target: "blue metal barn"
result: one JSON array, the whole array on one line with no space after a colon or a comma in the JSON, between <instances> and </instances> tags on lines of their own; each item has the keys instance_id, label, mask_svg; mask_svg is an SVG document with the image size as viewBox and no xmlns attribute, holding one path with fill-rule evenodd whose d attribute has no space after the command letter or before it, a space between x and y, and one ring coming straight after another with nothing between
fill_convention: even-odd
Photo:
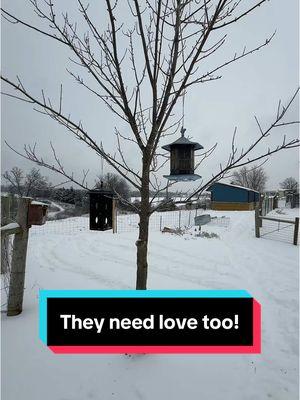
<instances>
[{"instance_id":1,"label":"blue metal barn","mask_svg":"<svg viewBox=\"0 0 300 400\"><path fill-rule=\"evenodd\" d=\"M251 189L240 186L225 183L217 182L206 189L211 192L211 205L212 209L219 210L253 210L259 201L260 197L260 193Z\"/></svg>"}]
</instances>

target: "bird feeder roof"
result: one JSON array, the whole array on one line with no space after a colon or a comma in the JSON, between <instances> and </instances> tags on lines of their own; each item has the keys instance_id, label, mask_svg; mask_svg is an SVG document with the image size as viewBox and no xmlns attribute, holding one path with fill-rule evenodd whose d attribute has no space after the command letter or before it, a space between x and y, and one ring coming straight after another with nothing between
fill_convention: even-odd
<instances>
[{"instance_id":1,"label":"bird feeder roof","mask_svg":"<svg viewBox=\"0 0 300 400\"><path fill-rule=\"evenodd\" d=\"M95 189L92 189L87 192L90 194L106 194L113 193L113 191L109 189L99 188Z\"/></svg>"},{"instance_id":2,"label":"bird feeder roof","mask_svg":"<svg viewBox=\"0 0 300 400\"><path fill-rule=\"evenodd\" d=\"M98 189L93 189L88 191L88 194L91 195L101 195L105 197L110 197L108 198L116 199L117 197L113 191L109 189L100 188Z\"/></svg>"},{"instance_id":3,"label":"bird feeder roof","mask_svg":"<svg viewBox=\"0 0 300 400\"><path fill-rule=\"evenodd\" d=\"M172 146L183 145L188 145L193 146L194 150L198 150L203 149L203 146L200 144L196 142L191 141L187 138L182 135L182 136L175 141L162 147L164 150L171 151Z\"/></svg>"}]
</instances>

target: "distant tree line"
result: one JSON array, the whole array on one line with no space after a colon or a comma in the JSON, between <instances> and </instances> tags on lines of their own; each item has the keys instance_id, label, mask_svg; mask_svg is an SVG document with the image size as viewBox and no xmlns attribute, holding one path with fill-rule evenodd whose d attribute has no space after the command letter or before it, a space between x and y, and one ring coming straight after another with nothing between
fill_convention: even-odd
<instances>
[{"instance_id":1,"label":"distant tree line","mask_svg":"<svg viewBox=\"0 0 300 400\"><path fill-rule=\"evenodd\" d=\"M26 174L23 170L18 167L13 167L10 171L6 171L2 176L5 183L2 186L2 190L13 195L21 196L25 196L64 203L74 205L76 209L80 209L84 212L88 212L89 206L89 201L88 190L60 187L53 185L49 180L49 178L42 175L39 169L33 168ZM99 175L95 182L94 188L98 189L102 188L111 190L118 199L118 207L127 210L132 210L131 201L131 197L137 197L133 205L139 206L139 199L138 192L132 191L126 180L117 174L108 172L104 175ZM253 189L262 193L265 189L265 185L267 181L267 177L264 169L260 166L251 167L246 166L233 173L231 183ZM280 187L297 193L299 187L297 179L289 177L280 183ZM161 211L168 211L176 209L175 202L170 201ZM176 193L169 192L168 195L172 200L172 197L176 197Z\"/></svg>"},{"instance_id":2,"label":"distant tree line","mask_svg":"<svg viewBox=\"0 0 300 400\"><path fill-rule=\"evenodd\" d=\"M289 177L284 180L284 181L280 183L281 188L284 189L288 190L292 192L298 192L299 190L299 185L298 181L294 178L293 177Z\"/></svg>"},{"instance_id":3,"label":"distant tree line","mask_svg":"<svg viewBox=\"0 0 300 400\"><path fill-rule=\"evenodd\" d=\"M60 187L53 185L49 180L49 178L42 175L39 169L33 168L26 174L23 170L18 167L13 167L10 171L6 171L3 175L2 190L12 195L31 197L35 199L45 199L70 204L78 208L83 208L87 210L89 201L88 196L88 190ZM130 202L131 190L125 179L113 173L109 173L97 177L94 188L97 189L101 188L108 189L114 192L119 199L121 204L125 204Z\"/></svg>"}]
</instances>

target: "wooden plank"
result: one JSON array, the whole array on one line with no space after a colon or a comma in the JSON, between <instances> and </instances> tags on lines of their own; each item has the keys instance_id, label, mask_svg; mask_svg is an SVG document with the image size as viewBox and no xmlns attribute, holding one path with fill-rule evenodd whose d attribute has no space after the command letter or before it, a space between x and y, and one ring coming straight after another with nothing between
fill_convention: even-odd
<instances>
[{"instance_id":1,"label":"wooden plank","mask_svg":"<svg viewBox=\"0 0 300 400\"><path fill-rule=\"evenodd\" d=\"M259 208L258 205L255 209L255 234L258 239L260 236L260 218L261 218L259 214Z\"/></svg>"},{"instance_id":2,"label":"wooden plank","mask_svg":"<svg viewBox=\"0 0 300 400\"><path fill-rule=\"evenodd\" d=\"M19 200L18 211L16 219L22 230L22 232L15 235L13 245L13 250L11 268L10 284L9 289L7 315L10 316L14 316L20 314L22 311L24 291L25 271L29 232L28 221L28 212L31 199L29 198L20 198Z\"/></svg>"},{"instance_id":3,"label":"wooden plank","mask_svg":"<svg viewBox=\"0 0 300 400\"><path fill-rule=\"evenodd\" d=\"M117 206L116 201L114 198L112 201L112 225L113 233L117 233Z\"/></svg>"},{"instance_id":4,"label":"wooden plank","mask_svg":"<svg viewBox=\"0 0 300 400\"><path fill-rule=\"evenodd\" d=\"M251 202L252 203L242 202L217 202L213 201L211 204L211 208L214 210L227 211L249 211L254 210L255 206L255 203Z\"/></svg>"}]
</instances>

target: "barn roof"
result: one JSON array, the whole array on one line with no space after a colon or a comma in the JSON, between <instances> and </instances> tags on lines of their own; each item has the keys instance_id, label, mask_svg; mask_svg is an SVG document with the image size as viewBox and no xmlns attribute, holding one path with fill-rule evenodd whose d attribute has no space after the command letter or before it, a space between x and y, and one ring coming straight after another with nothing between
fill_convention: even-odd
<instances>
[{"instance_id":1,"label":"barn roof","mask_svg":"<svg viewBox=\"0 0 300 400\"><path fill-rule=\"evenodd\" d=\"M234 187L248 191L251 191L259 194L259 192L255 190L245 187L237 185L226 183L220 182L216 182L214 183L206 190L210 191L212 187L216 184L224 185L225 186Z\"/></svg>"}]
</instances>

